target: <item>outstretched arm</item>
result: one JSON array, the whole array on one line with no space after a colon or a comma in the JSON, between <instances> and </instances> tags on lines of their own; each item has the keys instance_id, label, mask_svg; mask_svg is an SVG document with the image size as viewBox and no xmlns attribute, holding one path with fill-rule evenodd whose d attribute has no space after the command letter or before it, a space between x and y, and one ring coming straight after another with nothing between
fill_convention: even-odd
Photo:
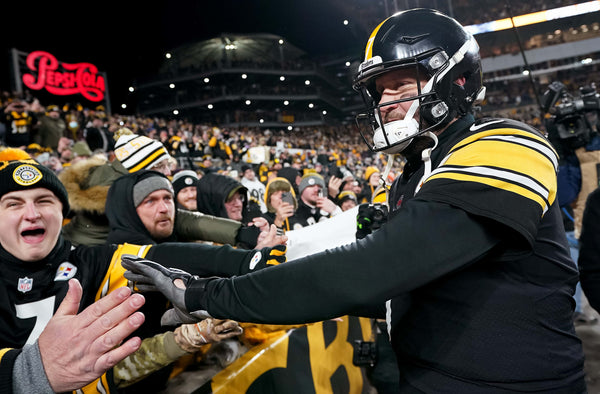
<instances>
[{"instance_id":1,"label":"outstretched arm","mask_svg":"<svg viewBox=\"0 0 600 394\"><path fill-rule=\"evenodd\" d=\"M210 316L248 322L282 324L290 324L320 321L347 314L365 306L379 304L396 296L401 295L480 259L499 243L501 239L496 226L490 226L486 220L478 220L464 211L446 204L414 201L375 233L353 244L329 250L268 269L232 278L192 278L185 283L186 290L178 289L180 309L206 316L206 310ZM167 296L166 289L175 287L173 279L169 280L157 270L140 266L143 274L156 284L159 277L164 289L157 286Z\"/></svg>"},{"instance_id":2,"label":"outstretched arm","mask_svg":"<svg viewBox=\"0 0 600 394\"><path fill-rule=\"evenodd\" d=\"M123 340L139 327L144 322L144 315L136 311L145 303L142 295L132 293L128 288L118 289L88 307L82 312L77 314L83 291L79 282L73 278L69 283L68 293L56 312L38 338L39 353L47 381L54 392L71 391L82 387L96 379L121 360L137 350L141 342L140 338L134 337L121 344ZM26 355L22 353L15 362L14 376L19 374L19 367L27 367L27 361L19 358ZM36 382L21 382L12 385L29 384L27 390L32 393L31 388Z\"/></svg>"}]
</instances>

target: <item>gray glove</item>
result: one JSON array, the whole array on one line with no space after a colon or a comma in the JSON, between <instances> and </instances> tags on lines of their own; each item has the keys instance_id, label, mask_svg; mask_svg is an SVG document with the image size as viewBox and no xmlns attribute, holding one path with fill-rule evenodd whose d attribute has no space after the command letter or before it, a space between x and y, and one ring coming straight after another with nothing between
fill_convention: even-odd
<instances>
[{"instance_id":1,"label":"gray glove","mask_svg":"<svg viewBox=\"0 0 600 394\"><path fill-rule=\"evenodd\" d=\"M124 273L125 278L132 282L134 290L142 292L159 291L173 304L174 308L167 311L161 318L161 325L176 325L184 323L194 323L206 318L211 318L207 311L202 310L188 311L185 302L185 297L186 289L193 285L194 288L203 288L205 281L197 276L176 268L167 268L153 261L144 259L131 255L122 255L122 266L128 270Z\"/></svg>"}]
</instances>

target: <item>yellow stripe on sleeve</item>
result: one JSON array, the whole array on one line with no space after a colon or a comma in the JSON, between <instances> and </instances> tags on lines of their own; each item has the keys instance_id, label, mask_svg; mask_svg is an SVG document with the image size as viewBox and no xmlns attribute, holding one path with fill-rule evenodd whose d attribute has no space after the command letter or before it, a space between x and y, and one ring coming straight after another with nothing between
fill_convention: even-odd
<instances>
[{"instance_id":1,"label":"yellow stripe on sleeve","mask_svg":"<svg viewBox=\"0 0 600 394\"><path fill-rule=\"evenodd\" d=\"M544 212L555 201L557 189L556 167L558 158L555 151L546 139L526 131L514 128L502 128L483 131L466 138L453 147L438 167L425 182L436 179L449 179L461 181L476 182L520 195L538 203Z\"/></svg>"},{"instance_id":2,"label":"yellow stripe on sleeve","mask_svg":"<svg viewBox=\"0 0 600 394\"><path fill-rule=\"evenodd\" d=\"M13 348L2 348L4 349L0 349L0 361L6 353L11 350L13 350Z\"/></svg>"},{"instance_id":3,"label":"yellow stripe on sleeve","mask_svg":"<svg viewBox=\"0 0 600 394\"><path fill-rule=\"evenodd\" d=\"M466 174L443 172L429 177L428 180L439 179L451 179L461 181L477 182L491 186L500 189L515 193L534 201L539 204L544 213L548 208L546 201L536 193L532 192L528 189L502 180Z\"/></svg>"},{"instance_id":4,"label":"yellow stripe on sleeve","mask_svg":"<svg viewBox=\"0 0 600 394\"><path fill-rule=\"evenodd\" d=\"M480 140L475 143L476 146L466 148L458 150L451 154L445 162L443 166L457 166L474 167L478 166L499 168L505 171L509 171L529 177L535 180L548 190L548 202L552 204L556 195L557 182L555 169L545 156L530 148L520 145L503 141L487 140Z\"/></svg>"},{"instance_id":5,"label":"yellow stripe on sleeve","mask_svg":"<svg viewBox=\"0 0 600 394\"><path fill-rule=\"evenodd\" d=\"M551 144L545 139L530 132L514 128L495 128L488 130L484 131L475 134L462 140L450 150L453 151L482 138L497 135L514 135L532 139L536 140L540 143L545 145L553 151L557 156L557 154Z\"/></svg>"}]
</instances>

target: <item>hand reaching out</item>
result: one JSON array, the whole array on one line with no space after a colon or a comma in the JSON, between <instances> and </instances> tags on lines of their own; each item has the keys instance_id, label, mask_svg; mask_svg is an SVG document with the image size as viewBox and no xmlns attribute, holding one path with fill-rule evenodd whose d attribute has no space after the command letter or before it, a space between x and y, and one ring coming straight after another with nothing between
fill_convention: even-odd
<instances>
[{"instance_id":1,"label":"hand reaching out","mask_svg":"<svg viewBox=\"0 0 600 394\"><path fill-rule=\"evenodd\" d=\"M77 314L83 291L80 283L75 279L70 279L67 294L56 312L40 335L38 343L43 365L50 385L55 392L71 391L82 387L99 377L107 370L138 349L141 343L140 337L130 338L126 343L120 343L144 322L144 315L136 311L145 303L144 296L132 293L128 288L117 289Z\"/></svg>"},{"instance_id":2,"label":"hand reaching out","mask_svg":"<svg viewBox=\"0 0 600 394\"><path fill-rule=\"evenodd\" d=\"M221 341L242 334L243 330L236 321L208 318L194 324L187 324L177 327L174 332L176 343L184 350L190 353L196 352L204 345Z\"/></svg>"},{"instance_id":3,"label":"hand reaching out","mask_svg":"<svg viewBox=\"0 0 600 394\"><path fill-rule=\"evenodd\" d=\"M277 228L275 225L271 225L268 231L264 231L260 233L257 240L257 244L255 249L261 249L265 247L272 247L278 245L285 245L287 241L288 237L284 235L277 235Z\"/></svg>"}]
</instances>

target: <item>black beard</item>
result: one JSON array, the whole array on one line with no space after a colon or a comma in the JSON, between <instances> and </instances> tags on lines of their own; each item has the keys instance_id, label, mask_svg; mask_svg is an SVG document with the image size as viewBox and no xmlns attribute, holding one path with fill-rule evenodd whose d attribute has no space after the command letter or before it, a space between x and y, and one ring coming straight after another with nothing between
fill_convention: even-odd
<instances>
[{"instance_id":1,"label":"black beard","mask_svg":"<svg viewBox=\"0 0 600 394\"><path fill-rule=\"evenodd\" d=\"M422 161L421 153L426 149L434 146L434 142L432 138L425 136L416 136L411 142L400 154L405 157L408 162Z\"/></svg>"}]
</instances>

